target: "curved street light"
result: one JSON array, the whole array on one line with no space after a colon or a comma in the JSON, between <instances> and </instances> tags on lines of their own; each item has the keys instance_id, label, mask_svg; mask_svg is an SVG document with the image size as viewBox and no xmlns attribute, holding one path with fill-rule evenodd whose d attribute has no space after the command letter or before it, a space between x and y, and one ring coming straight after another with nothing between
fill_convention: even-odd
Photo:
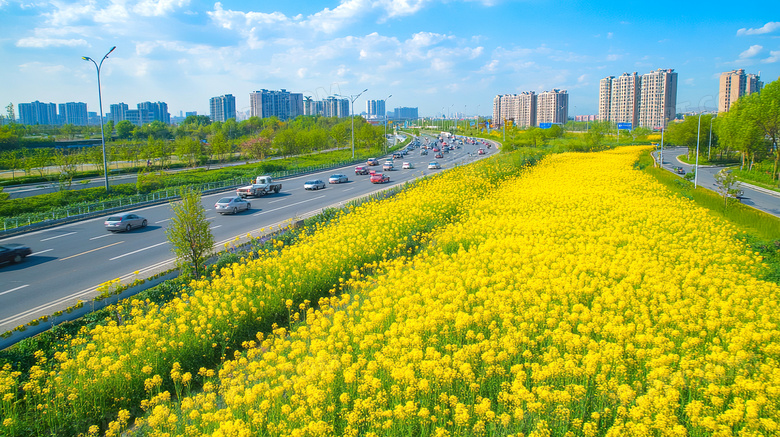
<instances>
[{"instance_id":1,"label":"curved street light","mask_svg":"<svg viewBox=\"0 0 780 437\"><path fill-rule=\"evenodd\" d=\"M105 187L106 191L109 191L109 186L107 168L106 150L105 143L104 129L102 103L102 98L100 80L100 71L103 62L108 56L112 52L117 48L114 45L104 56L98 65L91 57L82 56L82 59L86 61L90 61L95 65L97 72L97 79L99 98L100 119L102 148L103 156L104 173Z\"/></svg>"},{"instance_id":2,"label":"curved street light","mask_svg":"<svg viewBox=\"0 0 780 437\"><path fill-rule=\"evenodd\" d=\"M385 120L385 129L384 136L385 134L384 149L385 155L388 153L387 148L387 140L388 142L387 135L387 109L385 106L385 112L384 116ZM384 101L386 106L386 104L387 100L392 97L392 93Z\"/></svg>"},{"instance_id":3,"label":"curved street light","mask_svg":"<svg viewBox=\"0 0 780 437\"><path fill-rule=\"evenodd\" d=\"M346 97L350 100L351 104L351 123L352 145L352 159L354 160L355 156L354 135L354 101L361 95L368 90L366 88L358 94L354 96L350 95L349 97L343 95L337 94L335 95L342 97Z\"/></svg>"}]
</instances>

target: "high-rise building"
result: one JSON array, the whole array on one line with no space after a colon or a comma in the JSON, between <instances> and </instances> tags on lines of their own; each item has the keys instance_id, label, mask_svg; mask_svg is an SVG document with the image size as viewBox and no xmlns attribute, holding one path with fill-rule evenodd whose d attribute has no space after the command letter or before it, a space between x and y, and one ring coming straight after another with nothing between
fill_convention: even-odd
<instances>
[{"instance_id":1,"label":"high-rise building","mask_svg":"<svg viewBox=\"0 0 780 437\"><path fill-rule=\"evenodd\" d=\"M153 118L153 114L147 109L138 108L140 109L127 110L125 114L127 120L133 124L137 126L143 126L144 124L148 124L155 120Z\"/></svg>"},{"instance_id":2,"label":"high-rise building","mask_svg":"<svg viewBox=\"0 0 780 437\"><path fill-rule=\"evenodd\" d=\"M158 101L154 103L150 102L146 102L138 103L137 106L138 110L144 110L148 111L151 120L149 123L153 121L159 121L166 124L170 124L170 115L168 111L167 103Z\"/></svg>"},{"instance_id":3,"label":"high-rise building","mask_svg":"<svg viewBox=\"0 0 780 437\"><path fill-rule=\"evenodd\" d=\"M631 74L625 73L618 77L610 76L600 80L599 99L599 120L617 123L631 123L633 127L662 128L675 118L676 110L677 82L677 73L672 69L660 69L640 76L635 72Z\"/></svg>"},{"instance_id":4,"label":"high-rise building","mask_svg":"<svg viewBox=\"0 0 780 437\"><path fill-rule=\"evenodd\" d=\"M511 120L514 126L521 127L535 126L537 117L537 95L532 91L513 94L498 95L494 98L493 113L493 119L498 124L502 124L506 121Z\"/></svg>"},{"instance_id":5,"label":"high-rise building","mask_svg":"<svg viewBox=\"0 0 780 437\"><path fill-rule=\"evenodd\" d=\"M261 118L265 118L275 116L284 121L304 114L303 93L291 93L283 89L279 91L270 91L264 89L250 93L250 100L251 116L256 116Z\"/></svg>"},{"instance_id":6,"label":"high-rise building","mask_svg":"<svg viewBox=\"0 0 780 437\"><path fill-rule=\"evenodd\" d=\"M230 94L226 94L224 95L210 98L209 104L210 106L210 117L212 122L224 122L230 119L236 119L236 110L235 97Z\"/></svg>"},{"instance_id":7,"label":"high-rise building","mask_svg":"<svg viewBox=\"0 0 780 437\"><path fill-rule=\"evenodd\" d=\"M394 108L393 115L393 120L415 120L419 118L418 113L418 107L398 107Z\"/></svg>"},{"instance_id":8,"label":"high-rise building","mask_svg":"<svg viewBox=\"0 0 780 437\"><path fill-rule=\"evenodd\" d=\"M727 112L730 108L731 104L743 96L758 92L763 88L763 82L761 82L759 75L753 74L746 74L743 69L739 69L721 73L719 87L719 99L718 112Z\"/></svg>"},{"instance_id":9,"label":"high-rise building","mask_svg":"<svg viewBox=\"0 0 780 437\"><path fill-rule=\"evenodd\" d=\"M117 104L110 104L110 114L109 119L112 120L115 125L121 121L126 120L127 118L128 105L121 102Z\"/></svg>"},{"instance_id":10,"label":"high-rise building","mask_svg":"<svg viewBox=\"0 0 780 437\"><path fill-rule=\"evenodd\" d=\"M609 121L617 123L632 123L632 126L637 126L638 118L639 89L640 83L639 75L635 72L631 74L625 73L616 78L613 76L601 79L600 83L599 100L599 116L601 121Z\"/></svg>"},{"instance_id":11,"label":"high-rise building","mask_svg":"<svg viewBox=\"0 0 780 437\"><path fill-rule=\"evenodd\" d=\"M543 123L565 124L568 119L568 94L566 90L552 89L554 90L541 92L537 97L536 121L538 126Z\"/></svg>"},{"instance_id":12,"label":"high-rise building","mask_svg":"<svg viewBox=\"0 0 780 437\"><path fill-rule=\"evenodd\" d=\"M639 103L639 126L654 129L665 127L668 122L676 118L677 74L670 69L665 70L660 69L646 74L641 76Z\"/></svg>"},{"instance_id":13,"label":"high-rise building","mask_svg":"<svg viewBox=\"0 0 780 437\"><path fill-rule=\"evenodd\" d=\"M386 100L366 100L366 114L369 119L382 118L386 116Z\"/></svg>"},{"instance_id":14,"label":"high-rise building","mask_svg":"<svg viewBox=\"0 0 780 437\"><path fill-rule=\"evenodd\" d=\"M70 124L78 126L86 126L88 122L87 106L86 103L80 102L59 103L59 112L58 116L59 120L59 124Z\"/></svg>"},{"instance_id":15,"label":"high-rise building","mask_svg":"<svg viewBox=\"0 0 780 437\"><path fill-rule=\"evenodd\" d=\"M54 125L58 124L57 107L55 103L44 103L37 101L29 103L22 103L18 104L20 123L24 125Z\"/></svg>"}]
</instances>

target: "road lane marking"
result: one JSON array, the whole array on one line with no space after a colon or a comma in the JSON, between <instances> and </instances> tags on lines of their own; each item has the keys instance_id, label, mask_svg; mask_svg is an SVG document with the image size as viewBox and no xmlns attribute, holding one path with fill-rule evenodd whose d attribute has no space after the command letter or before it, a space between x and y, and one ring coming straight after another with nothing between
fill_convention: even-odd
<instances>
[{"instance_id":1,"label":"road lane marking","mask_svg":"<svg viewBox=\"0 0 780 437\"><path fill-rule=\"evenodd\" d=\"M294 203L280 207L275 209L263 211L253 214L252 215L253 217L272 212L277 211L282 209L300 204L309 202L326 197L326 195L321 195L321 196Z\"/></svg>"},{"instance_id":2,"label":"road lane marking","mask_svg":"<svg viewBox=\"0 0 780 437\"><path fill-rule=\"evenodd\" d=\"M24 288L29 286L29 284L27 284L2 292L0 292L0 296L16 291Z\"/></svg>"},{"instance_id":3,"label":"road lane marking","mask_svg":"<svg viewBox=\"0 0 780 437\"><path fill-rule=\"evenodd\" d=\"M160 220L153 223L157 224L169 221L172 219L170 218L162 220Z\"/></svg>"},{"instance_id":4,"label":"road lane marking","mask_svg":"<svg viewBox=\"0 0 780 437\"><path fill-rule=\"evenodd\" d=\"M211 230L221 227L223 225L216 225L209 228Z\"/></svg>"},{"instance_id":5,"label":"road lane marking","mask_svg":"<svg viewBox=\"0 0 780 437\"><path fill-rule=\"evenodd\" d=\"M111 260L109 261L114 260L140 252L157 247L164 244L168 244L168 241L166 241L150 246L131 252L108 259Z\"/></svg>"},{"instance_id":6,"label":"road lane marking","mask_svg":"<svg viewBox=\"0 0 780 437\"><path fill-rule=\"evenodd\" d=\"M117 242L100 247L90 250L84 252L60 259L60 261L62 261L77 257L86 254L99 250L119 244L123 243L125 241L119 241L121 242Z\"/></svg>"},{"instance_id":7,"label":"road lane marking","mask_svg":"<svg viewBox=\"0 0 780 437\"><path fill-rule=\"evenodd\" d=\"M69 233L63 234L47 238L40 240L41 242L50 240L62 237L71 235L77 233L75 232L71 232Z\"/></svg>"},{"instance_id":8,"label":"road lane marking","mask_svg":"<svg viewBox=\"0 0 780 437\"><path fill-rule=\"evenodd\" d=\"M108 237L112 235L114 235L110 233L109 233L94 237L93 237L89 239L90 241L102 238Z\"/></svg>"},{"instance_id":9,"label":"road lane marking","mask_svg":"<svg viewBox=\"0 0 780 437\"><path fill-rule=\"evenodd\" d=\"M41 251L37 251L33 253L33 255L37 255L48 252L54 250L50 248L51 249L46 249Z\"/></svg>"}]
</instances>

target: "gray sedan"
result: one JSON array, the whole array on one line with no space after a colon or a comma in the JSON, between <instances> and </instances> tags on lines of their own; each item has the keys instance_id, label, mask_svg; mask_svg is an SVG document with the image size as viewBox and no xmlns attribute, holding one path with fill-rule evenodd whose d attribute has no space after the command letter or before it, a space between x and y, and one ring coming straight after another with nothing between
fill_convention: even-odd
<instances>
[{"instance_id":1,"label":"gray sedan","mask_svg":"<svg viewBox=\"0 0 780 437\"><path fill-rule=\"evenodd\" d=\"M323 189L327 186L326 185L322 180L316 179L318 180L310 180L305 182L304 185L304 189L307 190L314 190Z\"/></svg>"},{"instance_id":2,"label":"gray sedan","mask_svg":"<svg viewBox=\"0 0 780 437\"><path fill-rule=\"evenodd\" d=\"M133 228L141 228L147 226L147 220L144 218L136 214L128 212L108 217L104 223L105 227L108 231L115 232L124 230L125 231L129 231Z\"/></svg>"},{"instance_id":3,"label":"gray sedan","mask_svg":"<svg viewBox=\"0 0 780 437\"><path fill-rule=\"evenodd\" d=\"M238 212L251 209L251 204L244 199L238 196L228 197L222 198L217 201L215 205L215 209L217 213L224 214L228 213L235 214Z\"/></svg>"}]
</instances>

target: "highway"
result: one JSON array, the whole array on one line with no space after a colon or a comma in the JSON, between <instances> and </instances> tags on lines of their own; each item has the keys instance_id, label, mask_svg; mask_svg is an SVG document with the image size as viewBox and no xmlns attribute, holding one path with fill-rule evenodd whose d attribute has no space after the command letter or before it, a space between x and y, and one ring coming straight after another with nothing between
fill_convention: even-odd
<instances>
[{"instance_id":1,"label":"highway","mask_svg":"<svg viewBox=\"0 0 780 437\"><path fill-rule=\"evenodd\" d=\"M103 223L107 216L91 219L3 239L2 243L22 243L32 247L33 254L20 263L0 265L0 333L44 315L48 315L73 305L79 300L86 302L98 294L96 290L101 283L120 278L126 284L136 278L144 278L173 267L174 259L165 234L165 229L172 215L170 203L132 210L148 220L148 226L128 232L111 233L105 230ZM445 171L459 162L468 162L497 153L496 144L483 156L477 156L478 145L467 145L445 154L440 160L442 170L427 170L427 163L435 160L432 152L422 157L418 148L402 159L395 159L396 170L385 172L391 177L388 184L370 184L368 175L355 176L353 166L282 180L283 187L280 193L249 199L252 209L235 215L219 215L214 210L214 203L221 197L235 194L234 190L202 196L202 202L214 236L216 250L223 250L224 244L238 238L245 242L248 233L254 236L261 235L261 230L286 225L293 219L305 217L318 213L324 208L342 205L352 199L362 197L418 177ZM305 191L302 183L311 179L327 180L330 174L343 173L349 177L349 183L330 184L323 190ZM407 161L413 163L415 169L401 170L401 163Z\"/></svg>"}]
</instances>

